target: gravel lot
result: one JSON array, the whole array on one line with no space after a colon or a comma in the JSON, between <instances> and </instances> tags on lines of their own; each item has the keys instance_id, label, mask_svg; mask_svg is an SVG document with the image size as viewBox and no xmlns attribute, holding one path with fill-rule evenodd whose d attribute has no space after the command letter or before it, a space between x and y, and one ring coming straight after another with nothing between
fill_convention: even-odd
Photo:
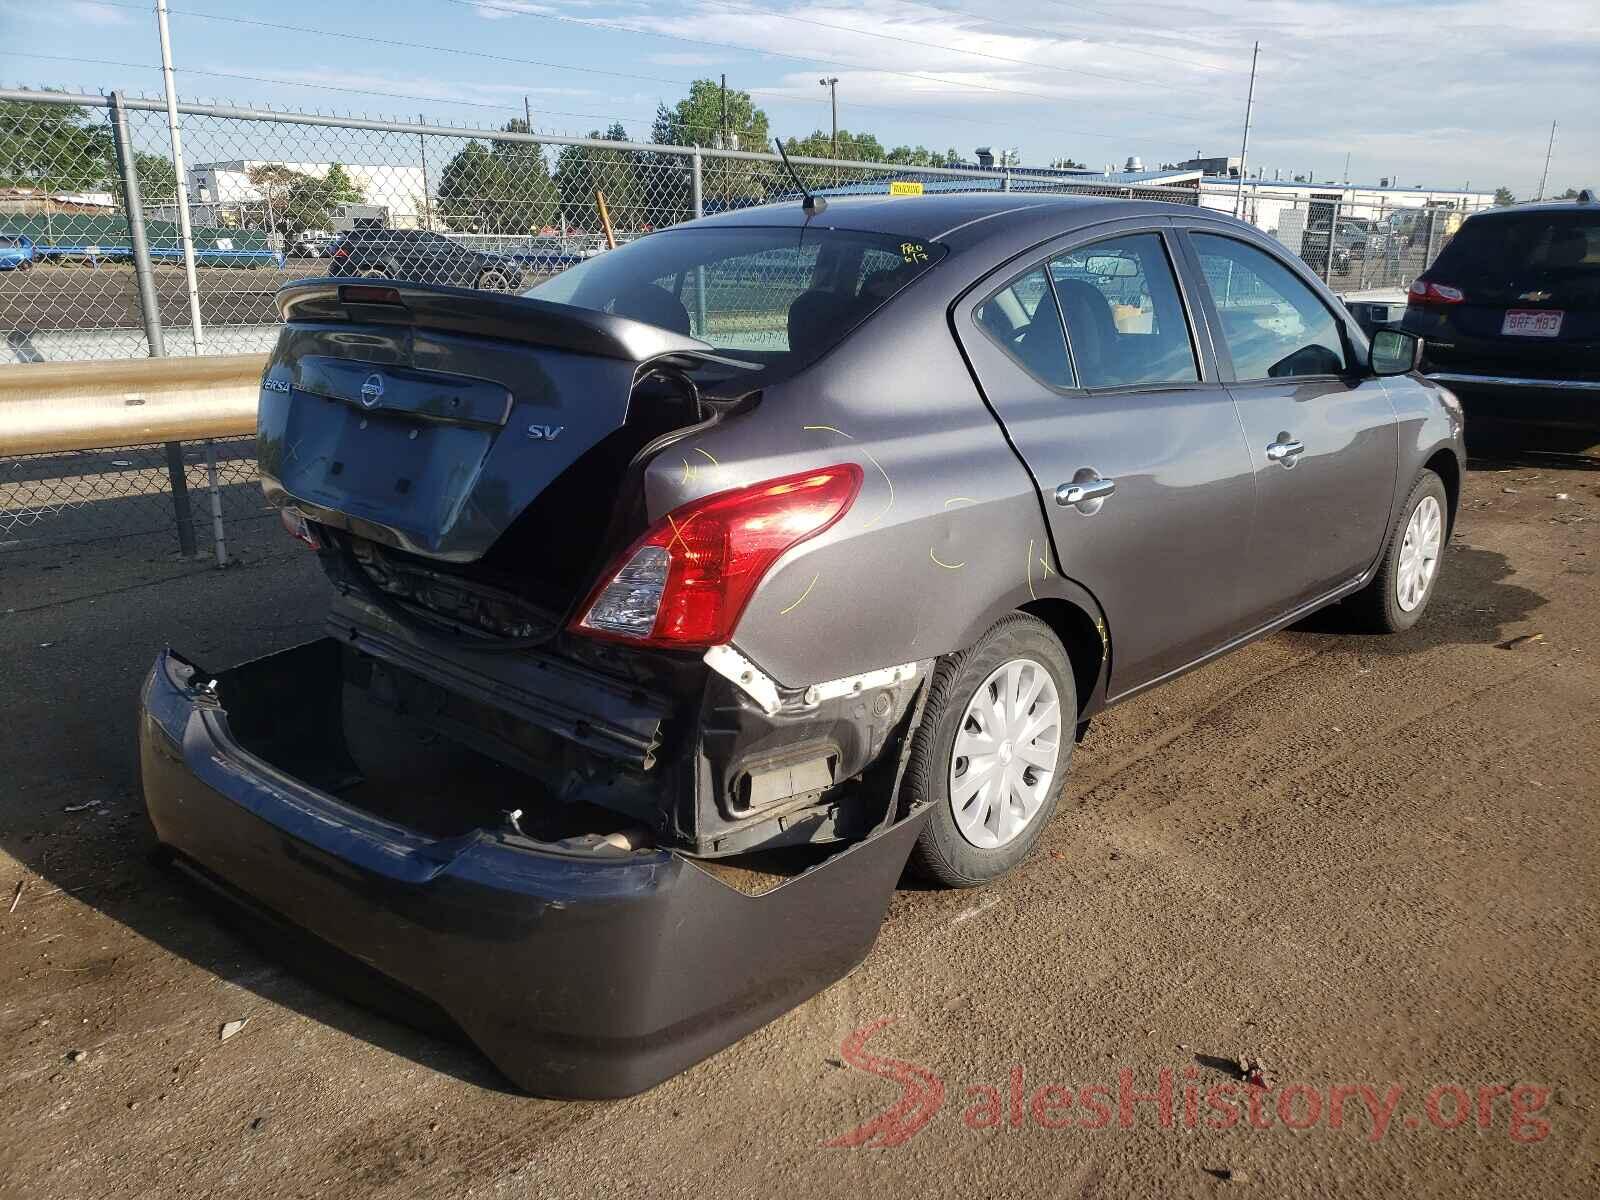
<instances>
[{"instance_id":1,"label":"gravel lot","mask_svg":"<svg viewBox=\"0 0 1600 1200\"><path fill-rule=\"evenodd\" d=\"M984 892L899 891L875 952L851 977L712 1060L628 1102L561 1104L515 1096L476 1054L345 1004L236 941L170 876L146 861L153 842L139 806L133 724L136 688L165 641L218 666L315 635L325 592L313 560L271 527L234 543L241 565L221 573L130 541L0 554L0 661L6 663L0 788L0 1196L315 1196L1207 1195L1252 1186L1263 1195L1600 1195L1600 981L1596 950L1600 772L1600 470L1478 463L1469 474L1457 537L1424 625L1394 640L1339 636L1316 624L1272 637L1099 718L1076 758L1064 806L1025 868ZM1206 1096L1234 1079L1239 1057L1264 1059L1273 1084L1254 1129L1241 1101L1230 1129ZM915 1080L925 1125L914 1114L829 1146L898 1101L895 1073ZM1166 1067L1175 1087L1170 1125L1151 1101L1119 1113L1120 1071L1140 1094L1156 1092ZM1331 1128L1332 1097L1344 1087L1343 1127ZM1380 1135L1360 1087L1388 1117ZM223 1042L224 1022L249 1021Z\"/></svg>"}]
</instances>

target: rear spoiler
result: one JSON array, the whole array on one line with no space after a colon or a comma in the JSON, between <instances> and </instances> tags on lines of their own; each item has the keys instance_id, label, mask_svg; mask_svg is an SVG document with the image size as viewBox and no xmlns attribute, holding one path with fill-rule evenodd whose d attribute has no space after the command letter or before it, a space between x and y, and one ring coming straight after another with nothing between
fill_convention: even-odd
<instances>
[{"instance_id":1,"label":"rear spoiler","mask_svg":"<svg viewBox=\"0 0 1600 1200\"><path fill-rule=\"evenodd\" d=\"M760 369L760 365L726 357L708 343L657 326L600 311L544 300L472 289L381 280L318 278L293 281L278 290L275 303L285 322L320 322L400 325L473 335L637 363L668 361L709 361L745 369Z\"/></svg>"}]
</instances>

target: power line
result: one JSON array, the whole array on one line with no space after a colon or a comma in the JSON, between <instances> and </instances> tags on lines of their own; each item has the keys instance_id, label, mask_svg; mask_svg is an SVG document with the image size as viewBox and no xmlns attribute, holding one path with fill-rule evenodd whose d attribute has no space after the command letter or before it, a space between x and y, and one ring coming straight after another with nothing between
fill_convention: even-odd
<instances>
[{"instance_id":1,"label":"power line","mask_svg":"<svg viewBox=\"0 0 1600 1200\"><path fill-rule=\"evenodd\" d=\"M1070 97L1002 87L933 75L813 56L808 57L743 45L662 32L551 13L538 12L496 4L486 0L444 0L444 2L477 9L488 10L540 20L554 21L592 29L599 29L742 52L814 65L841 67L903 77L923 82L934 82L1001 95L1046 101L1054 105L1069 101ZM1165 118L1194 122L1199 119L1158 113ZM1121 137L1119 135L1091 134L1079 132L1075 136Z\"/></svg>"},{"instance_id":2,"label":"power line","mask_svg":"<svg viewBox=\"0 0 1600 1200\"><path fill-rule=\"evenodd\" d=\"M870 37L916 47L932 49L1041 70L1051 71L1076 77L1088 77L1122 83L1148 84L1148 80L1015 58L972 49L966 49L918 40L897 34L889 34L758 8L729 3L725 0L700 0L703 4L745 14L785 20L865 37ZM1119 105L1119 111L1138 112L1165 118L1194 119L1176 114L1149 110L1127 108ZM1165 90L1187 92L1204 95L1212 99L1222 98L1216 92L1166 85ZM943 13L951 10L937 9Z\"/></svg>"},{"instance_id":3,"label":"power line","mask_svg":"<svg viewBox=\"0 0 1600 1200\"><path fill-rule=\"evenodd\" d=\"M371 35L317 29L302 25L292 25L231 14L213 13L190 9L172 9L172 14L210 21L245 25L319 37L336 38L392 47L453 55L524 66L671 85L682 88L690 87L694 81L544 61L444 45L433 45ZM994 121L944 111L855 102L854 107L858 109L958 122L993 129ZM949 82L970 88L1059 102L1059 97L941 79L899 71L889 72L924 82ZM1117 141L1127 141L1126 135L1041 125L1038 131L1065 137L1083 137ZM749 94L771 96L788 102L827 103L824 99L780 89L745 88ZM347 89L357 94L376 95L474 107L493 107L474 102L382 92ZM591 22L551 16L570 23L674 40L695 40ZM318 85L301 81L268 79L264 76L236 76L288 86L300 86L339 90L333 85ZM124 0L95 0L105 6L145 12L149 6ZM670 117L676 128L701 132L713 132L715 127L696 125ZM810 60L737 46L728 46L733 49L808 62L830 60ZM473 7L498 7L478 0L449 0ZM499 9L516 15L547 16L512 8ZM228 77L222 73L188 70L193 74L206 74ZM642 118L626 118L638 124ZM848 67L855 64L833 63ZM61 55L62 61L73 61Z\"/></svg>"},{"instance_id":4,"label":"power line","mask_svg":"<svg viewBox=\"0 0 1600 1200\"><path fill-rule=\"evenodd\" d=\"M544 61L443 45L432 45L370 35L316 29L301 25L290 25L234 15L183 9L170 11L177 15L218 22L242 24L320 37L339 38L373 44L474 58L517 65L671 85L680 88L689 88L695 81ZM858 109L953 121L993 129L994 121L939 110L915 109L857 102L852 105ZM751 95L765 95L792 102L827 104L826 100L786 90L755 88L745 88ZM1039 131L1067 137L1084 137L1124 141L1124 135L1044 126ZM96 0L107 5L145 11L145 5L114 0ZM678 127L703 132L712 132L716 127L695 125L672 118Z\"/></svg>"},{"instance_id":5,"label":"power line","mask_svg":"<svg viewBox=\"0 0 1600 1200\"><path fill-rule=\"evenodd\" d=\"M528 108L523 105L505 105L428 95L359 88L243 73L216 71L184 67L182 74L210 78L233 79L359 95L375 96L419 102L454 105L507 113L519 114L529 111L543 115L572 117L639 125L652 123L655 117L629 116ZM91 65L102 65L144 70L159 71L160 67L154 64L15 51L0 51L0 56L17 57Z\"/></svg>"},{"instance_id":6,"label":"power line","mask_svg":"<svg viewBox=\"0 0 1600 1200\"><path fill-rule=\"evenodd\" d=\"M932 10L997 26L1017 29L1046 36L1058 41L1072 40L1063 31L1006 20L984 14L970 13L916 0L904 0L909 6ZM1175 57L1141 47L1118 45L1117 50L1167 61L1192 68L1242 76L1248 74L1243 70Z\"/></svg>"}]
</instances>

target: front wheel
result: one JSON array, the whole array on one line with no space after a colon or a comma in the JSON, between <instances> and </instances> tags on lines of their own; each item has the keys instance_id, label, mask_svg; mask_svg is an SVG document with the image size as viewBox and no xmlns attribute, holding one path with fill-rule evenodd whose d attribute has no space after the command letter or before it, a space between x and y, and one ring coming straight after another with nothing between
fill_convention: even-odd
<instances>
[{"instance_id":1,"label":"front wheel","mask_svg":"<svg viewBox=\"0 0 1600 1200\"><path fill-rule=\"evenodd\" d=\"M922 721L914 737L905 783L909 795L932 809L911 858L913 868L928 879L949 887L974 887L998 878L1028 855L1054 812L1072 754L1077 717L1074 676L1064 648L1046 624L1020 612L998 622L970 650L941 659L934 672Z\"/></svg>"},{"instance_id":2,"label":"front wheel","mask_svg":"<svg viewBox=\"0 0 1600 1200\"><path fill-rule=\"evenodd\" d=\"M1348 603L1359 624L1375 632L1396 633L1411 629L1421 618L1435 590L1448 533L1448 496L1439 475L1427 468L1420 473L1392 529L1378 570L1371 582Z\"/></svg>"}]
</instances>

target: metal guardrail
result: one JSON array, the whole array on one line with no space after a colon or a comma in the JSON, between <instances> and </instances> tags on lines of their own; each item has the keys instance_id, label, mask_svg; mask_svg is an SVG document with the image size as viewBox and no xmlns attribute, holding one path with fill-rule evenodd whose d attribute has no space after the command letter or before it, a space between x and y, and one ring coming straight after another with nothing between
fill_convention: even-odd
<instances>
[{"instance_id":1,"label":"metal guardrail","mask_svg":"<svg viewBox=\"0 0 1600 1200\"><path fill-rule=\"evenodd\" d=\"M207 524L217 565L228 564L225 512L245 517L266 515L256 480L254 434L264 354L189 358L22 364L0 369L0 550L175 529L183 556L196 554L198 525ZM191 490L204 489L209 511L197 518L190 500Z\"/></svg>"},{"instance_id":2,"label":"metal guardrail","mask_svg":"<svg viewBox=\"0 0 1600 1200\"><path fill-rule=\"evenodd\" d=\"M96 449L104 447L233 437L253 434L265 355L234 355L179 359L146 359L12 365L0 371L0 456Z\"/></svg>"}]
</instances>

